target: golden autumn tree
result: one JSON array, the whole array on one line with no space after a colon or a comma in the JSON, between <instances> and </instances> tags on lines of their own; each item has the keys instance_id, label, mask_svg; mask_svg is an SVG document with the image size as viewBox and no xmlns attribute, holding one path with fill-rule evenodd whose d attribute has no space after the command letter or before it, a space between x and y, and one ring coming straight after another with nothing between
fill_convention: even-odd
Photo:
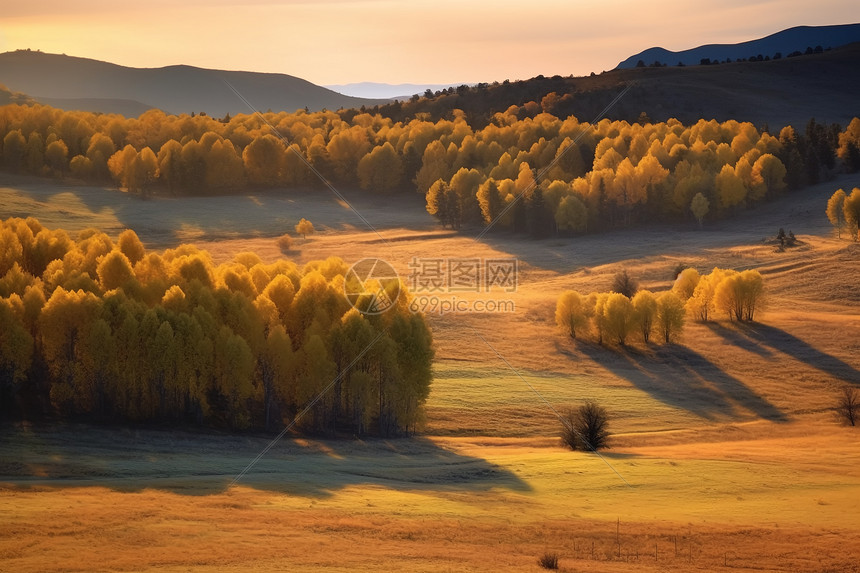
<instances>
[{"instance_id":1,"label":"golden autumn tree","mask_svg":"<svg viewBox=\"0 0 860 573\"><path fill-rule=\"evenodd\" d=\"M634 323L643 337L643 341L647 344L656 325L657 319L657 299L654 294L650 291L642 289L638 291L633 297L631 301L634 315Z\"/></svg>"},{"instance_id":2,"label":"golden autumn tree","mask_svg":"<svg viewBox=\"0 0 860 573\"><path fill-rule=\"evenodd\" d=\"M19 172L24 166L27 142L19 129L9 131L4 135L2 148L3 154L3 163L6 169L12 172Z\"/></svg>"},{"instance_id":3,"label":"golden autumn tree","mask_svg":"<svg viewBox=\"0 0 860 573\"><path fill-rule=\"evenodd\" d=\"M657 299L656 320L656 328L665 343L668 344L675 340L681 335L684 325L685 309L684 304L679 297L670 291L662 293Z\"/></svg>"},{"instance_id":4,"label":"golden autumn tree","mask_svg":"<svg viewBox=\"0 0 860 573\"><path fill-rule=\"evenodd\" d=\"M750 195L752 199L759 200L769 193L773 193L781 190L785 188L785 184L786 168L779 158L769 153L760 156L753 165L752 170L752 187Z\"/></svg>"},{"instance_id":5,"label":"golden autumn tree","mask_svg":"<svg viewBox=\"0 0 860 573\"><path fill-rule=\"evenodd\" d=\"M837 229L838 237L841 238L841 233L843 229L847 224L845 216L844 206L846 198L845 190L839 189L828 199L826 210L826 214L831 224Z\"/></svg>"},{"instance_id":6,"label":"golden autumn tree","mask_svg":"<svg viewBox=\"0 0 860 573\"><path fill-rule=\"evenodd\" d=\"M725 277L720 281L715 290L714 297L714 303L716 308L725 312L733 320L750 322L754 320L756 310L761 307L764 290L764 283L761 274L756 270L750 269L739 273L735 272L727 272Z\"/></svg>"},{"instance_id":7,"label":"golden autumn tree","mask_svg":"<svg viewBox=\"0 0 860 573\"><path fill-rule=\"evenodd\" d=\"M68 148L64 141L58 139L47 145L45 149L45 163L58 175L63 176L68 168Z\"/></svg>"},{"instance_id":8,"label":"golden autumn tree","mask_svg":"<svg viewBox=\"0 0 860 573\"><path fill-rule=\"evenodd\" d=\"M392 145L387 141L380 146L375 147L358 162L357 173L360 186L365 190L386 193L395 190L402 182L404 171L403 162Z\"/></svg>"},{"instance_id":9,"label":"golden autumn tree","mask_svg":"<svg viewBox=\"0 0 860 573\"><path fill-rule=\"evenodd\" d=\"M706 197L701 193L697 193L693 198L691 202L690 209L698 223L700 228L702 227L704 217L709 212L710 203Z\"/></svg>"},{"instance_id":10,"label":"golden autumn tree","mask_svg":"<svg viewBox=\"0 0 860 573\"><path fill-rule=\"evenodd\" d=\"M555 319L557 326L567 332L571 338L576 339L578 331L581 334L587 332L594 309L593 304L589 304L588 300L576 291L566 291L558 298L555 314Z\"/></svg>"},{"instance_id":11,"label":"golden autumn tree","mask_svg":"<svg viewBox=\"0 0 860 573\"><path fill-rule=\"evenodd\" d=\"M450 175L449 173L450 167L448 163L446 150L443 144L439 141L433 141L427 147L424 152L421 167L418 172L415 179L417 191L422 194L426 195L432 185L438 180L448 181Z\"/></svg>"},{"instance_id":12,"label":"golden autumn tree","mask_svg":"<svg viewBox=\"0 0 860 573\"><path fill-rule=\"evenodd\" d=\"M341 129L331 136L326 147L334 178L341 182L350 183L357 183L357 171L359 162L370 150L371 144L367 136L367 130L357 125L347 128Z\"/></svg>"},{"instance_id":13,"label":"golden autumn tree","mask_svg":"<svg viewBox=\"0 0 860 573\"><path fill-rule=\"evenodd\" d=\"M250 183L261 185L274 185L279 179L283 155L285 151L283 143L277 138L269 133L254 139L243 151L242 155L246 174Z\"/></svg>"},{"instance_id":14,"label":"golden autumn tree","mask_svg":"<svg viewBox=\"0 0 860 573\"><path fill-rule=\"evenodd\" d=\"M213 189L234 189L242 186L244 182L245 169L242 155L238 153L230 140L215 140L209 149L205 157L206 172L204 180L206 187Z\"/></svg>"},{"instance_id":15,"label":"golden autumn tree","mask_svg":"<svg viewBox=\"0 0 860 573\"><path fill-rule=\"evenodd\" d=\"M684 268L678 275L671 289L681 300L686 302L691 297L692 297L699 282L700 278L698 271L694 268Z\"/></svg>"},{"instance_id":16,"label":"golden autumn tree","mask_svg":"<svg viewBox=\"0 0 860 573\"><path fill-rule=\"evenodd\" d=\"M14 307L11 299L0 298L0 323L3 327L0 331L0 415L13 408L16 398L27 379L34 353L34 340L30 332Z\"/></svg>"},{"instance_id":17,"label":"golden autumn tree","mask_svg":"<svg viewBox=\"0 0 860 573\"><path fill-rule=\"evenodd\" d=\"M311 221L304 218L301 218L299 222L295 225L295 229L296 233L301 235L305 240L308 235L312 235L315 231L315 229Z\"/></svg>"},{"instance_id":18,"label":"golden autumn tree","mask_svg":"<svg viewBox=\"0 0 860 573\"><path fill-rule=\"evenodd\" d=\"M721 168L720 172L716 175L715 184L719 199L719 205L721 209L726 210L734 208L743 204L747 194L747 190L742 180L736 173L734 168L730 165L726 164Z\"/></svg>"},{"instance_id":19,"label":"golden autumn tree","mask_svg":"<svg viewBox=\"0 0 860 573\"><path fill-rule=\"evenodd\" d=\"M843 206L843 213L846 224L855 240L860 240L860 188L853 188L851 194L844 199Z\"/></svg>"},{"instance_id":20,"label":"golden autumn tree","mask_svg":"<svg viewBox=\"0 0 860 573\"><path fill-rule=\"evenodd\" d=\"M92 323L96 320L100 307L100 301L95 295L81 290L71 291L58 287L47 301L39 317L39 325L44 355L53 381L51 388L51 399L60 412L69 413L77 412L81 413L92 412L95 406L95 394L94 381L81 369L85 361L84 353L87 349L86 338Z\"/></svg>"},{"instance_id":21,"label":"golden autumn tree","mask_svg":"<svg viewBox=\"0 0 860 573\"><path fill-rule=\"evenodd\" d=\"M603 326L605 332L610 338L614 338L620 345L624 346L629 335L635 324L635 318L633 305L628 297L619 293L610 293L605 301L603 308L603 317L604 321Z\"/></svg>"}]
</instances>

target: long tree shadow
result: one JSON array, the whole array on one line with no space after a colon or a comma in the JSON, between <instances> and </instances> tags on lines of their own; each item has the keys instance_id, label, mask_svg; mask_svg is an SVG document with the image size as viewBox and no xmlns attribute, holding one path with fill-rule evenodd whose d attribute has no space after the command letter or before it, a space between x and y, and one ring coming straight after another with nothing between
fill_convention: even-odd
<instances>
[{"instance_id":1,"label":"long tree shadow","mask_svg":"<svg viewBox=\"0 0 860 573\"><path fill-rule=\"evenodd\" d=\"M249 468L249 466L271 441L271 437L151 430L134 430L73 425L59 427L27 429L0 427L0 439L9 455L0 460L0 483L18 488L39 487L105 487L116 491L131 492L153 489L194 496L223 493L233 485L233 480L248 468L238 481L238 485L255 489L313 498L325 498L348 486L373 485L403 491L471 492L499 489L524 492L532 488L509 470L481 458L469 456L443 448L428 439L416 438L392 440L337 440L311 441L288 436L279 441Z\"/></svg>"},{"instance_id":2,"label":"long tree shadow","mask_svg":"<svg viewBox=\"0 0 860 573\"><path fill-rule=\"evenodd\" d=\"M773 356L773 352L769 349L762 345L759 341L752 339L736 329L727 327L720 323L710 322L703 323L713 332L722 338L727 342L737 347L765 358L769 358Z\"/></svg>"},{"instance_id":3,"label":"long tree shadow","mask_svg":"<svg viewBox=\"0 0 860 573\"><path fill-rule=\"evenodd\" d=\"M700 354L688 348L678 345L660 346L652 353L643 353L633 349L611 350L594 344L581 342L577 346L589 357L617 376L627 380L635 386L663 403L686 410L703 418L712 420L728 418L736 419L745 413L776 422L786 422L788 417L776 407L740 381Z\"/></svg>"},{"instance_id":4,"label":"long tree shadow","mask_svg":"<svg viewBox=\"0 0 860 573\"><path fill-rule=\"evenodd\" d=\"M860 384L860 371L854 366L836 357L819 350L796 336L776 327L759 323L740 323L736 325L738 332L746 336L749 340L763 348L768 347L788 355L813 367L833 376L855 384Z\"/></svg>"},{"instance_id":5,"label":"long tree shadow","mask_svg":"<svg viewBox=\"0 0 860 573\"><path fill-rule=\"evenodd\" d=\"M291 229L301 216L308 215L318 226L336 228L364 227L363 222L350 207L331 194L304 188L255 190L253 194L231 194L166 196L164 191L145 200L138 196L107 187L73 185L61 182L0 174L0 205L12 216L36 216L47 228L62 227L74 236L82 229L95 226L112 236L127 228L134 229L147 246L172 246L181 241L278 236ZM423 202L412 196L381 197L360 193L353 189L341 189L352 205L376 228L407 226L414 228L433 228L433 219L423 208Z\"/></svg>"}]
</instances>

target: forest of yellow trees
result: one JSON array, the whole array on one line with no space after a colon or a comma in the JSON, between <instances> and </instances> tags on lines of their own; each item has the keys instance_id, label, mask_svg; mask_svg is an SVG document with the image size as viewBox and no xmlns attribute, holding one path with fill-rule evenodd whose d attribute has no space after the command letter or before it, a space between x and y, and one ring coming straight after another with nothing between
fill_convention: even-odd
<instances>
[{"instance_id":1,"label":"forest of yellow trees","mask_svg":"<svg viewBox=\"0 0 860 573\"><path fill-rule=\"evenodd\" d=\"M115 240L92 228L71 239L63 230L44 228L35 218L0 220L0 401L0 414L14 410L33 417L51 412L64 417L97 420L161 421L235 428L278 428L313 401L329 383L336 382L302 422L302 429L309 432L393 435L411 432L422 419L422 406L429 393L433 350L431 334L423 316L409 312L405 284L395 307L380 316L366 316L350 306L342 291L346 265L339 259L311 262L301 268L286 260L265 264L253 253L241 253L231 262L215 266L208 253L188 244L161 252L147 251L132 230L126 230Z\"/></svg>"},{"instance_id":2,"label":"forest of yellow trees","mask_svg":"<svg viewBox=\"0 0 860 573\"><path fill-rule=\"evenodd\" d=\"M532 102L494 114L488 124L475 130L458 109L449 118L433 121L424 116L401 122L355 110L240 115L218 119L202 115L170 116L154 109L136 118L81 112L67 112L40 105L10 105L0 108L0 164L7 170L115 185L133 193L202 194L239 191L252 187L305 187L322 185L310 167L335 185L360 188L373 193L417 192L426 197L427 210L447 226L483 225L540 235L550 233L578 233L650 221L721 218L793 188L816 182L841 168L860 170L860 119L855 118L846 129L810 122L803 131L786 126L775 136L748 123L705 121L686 126L675 120L659 123L602 120L593 125L551 115Z\"/></svg>"}]
</instances>

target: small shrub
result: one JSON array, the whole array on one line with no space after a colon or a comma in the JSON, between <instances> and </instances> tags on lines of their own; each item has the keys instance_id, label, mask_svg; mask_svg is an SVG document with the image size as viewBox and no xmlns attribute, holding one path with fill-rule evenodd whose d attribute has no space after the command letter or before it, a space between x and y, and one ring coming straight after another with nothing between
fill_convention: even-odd
<instances>
[{"instance_id":1,"label":"small shrub","mask_svg":"<svg viewBox=\"0 0 860 573\"><path fill-rule=\"evenodd\" d=\"M538 559L538 563L542 568L550 570L558 570L558 554L554 553L547 552L542 556Z\"/></svg>"},{"instance_id":2,"label":"small shrub","mask_svg":"<svg viewBox=\"0 0 860 573\"><path fill-rule=\"evenodd\" d=\"M292 246L292 238L288 234L284 234L276 239L276 243L281 252L287 252L291 250Z\"/></svg>"},{"instance_id":3,"label":"small shrub","mask_svg":"<svg viewBox=\"0 0 860 573\"><path fill-rule=\"evenodd\" d=\"M690 268L690 266L685 263L681 262L680 262L678 263L677 263L673 270L673 279L677 279L678 277L685 269Z\"/></svg>"},{"instance_id":4,"label":"small shrub","mask_svg":"<svg viewBox=\"0 0 860 573\"><path fill-rule=\"evenodd\" d=\"M843 388L837 404L836 410L838 414L844 421L852 426L856 426L860 418L860 393L856 387L846 385Z\"/></svg>"},{"instance_id":5,"label":"small shrub","mask_svg":"<svg viewBox=\"0 0 860 573\"><path fill-rule=\"evenodd\" d=\"M594 402L589 400L576 410L570 412L564 417L563 424L562 439L572 450L595 451L608 448L610 434L608 430L608 414L605 409Z\"/></svg>"},{"instance_id":6,"label":"small shrub","mask_svg":"<svg viewBox=\"0 0 860 573\"><path fill-rule=\"evenodd\" d=\"M622 294L629 298L633 297L639 289L639 285L638 281L629 275L626 269L624 269L615 275L611 291Z\"/></svg>"}]
</instances>

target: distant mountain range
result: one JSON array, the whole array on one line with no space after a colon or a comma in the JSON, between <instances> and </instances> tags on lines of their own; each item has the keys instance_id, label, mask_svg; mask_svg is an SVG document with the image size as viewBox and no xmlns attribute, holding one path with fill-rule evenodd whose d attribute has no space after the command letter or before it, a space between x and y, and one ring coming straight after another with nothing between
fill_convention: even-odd
<instances>
[{"instance_id":1,"label":"distant mountain range","mask_svg":"<svg viewBox=\"0 0 860 573\"><path fill-rule=\"evenodd\" d=\"M138 116L148 109L157 108L172 114L203 112L218 118L227 114L249 113L250 109L233 91L226 81L258 110L293 111L307 107L312 110L361 107L385 103L387 99L370 99L347 96L296 77L280 74L214 70L181 65L158 68L130 68L96 60L25 50L0 53L0 83L12 91L25 93L40 102L60 108L123 114L130 117Z\"/></svg>"},{"instance_id":2,"label":"distant mountain range","mask_svg":"<svg viewBox=\"0 0 860 573\"><path fill-rule=\"evenodd\" d=\"M808 48L835 48L860 41L860 24L847 24L826 26L800 26L787 29L759 39L733 44L711 44L677 52L670 51L660 47L651 48L630 57L618 64L617 69L635 68L640 61L646 65L651 65L655 62L672 66L681 63L685 65L698 65L705 59L712 61L719 61L747 59L760 56L771 58L778 54L782 57L786 57L796 52L805 53Z\"/></svg>"},{"instance_id":3,"label":"distant mountain range","mask_svg":"<svg viewBox=\"0 0 860 573\"><path fill-rule=\"evenodd\" d=\"M370 82L361 82L345 84L323 86L327 88L342 94L358 97L369 98L382 98L404 100L416 94L423 95L429 89L434 92L451 87L456 87L464 83L438 84L416 84L408 83L394 84Z\"/></svg>"}]
</instances>

